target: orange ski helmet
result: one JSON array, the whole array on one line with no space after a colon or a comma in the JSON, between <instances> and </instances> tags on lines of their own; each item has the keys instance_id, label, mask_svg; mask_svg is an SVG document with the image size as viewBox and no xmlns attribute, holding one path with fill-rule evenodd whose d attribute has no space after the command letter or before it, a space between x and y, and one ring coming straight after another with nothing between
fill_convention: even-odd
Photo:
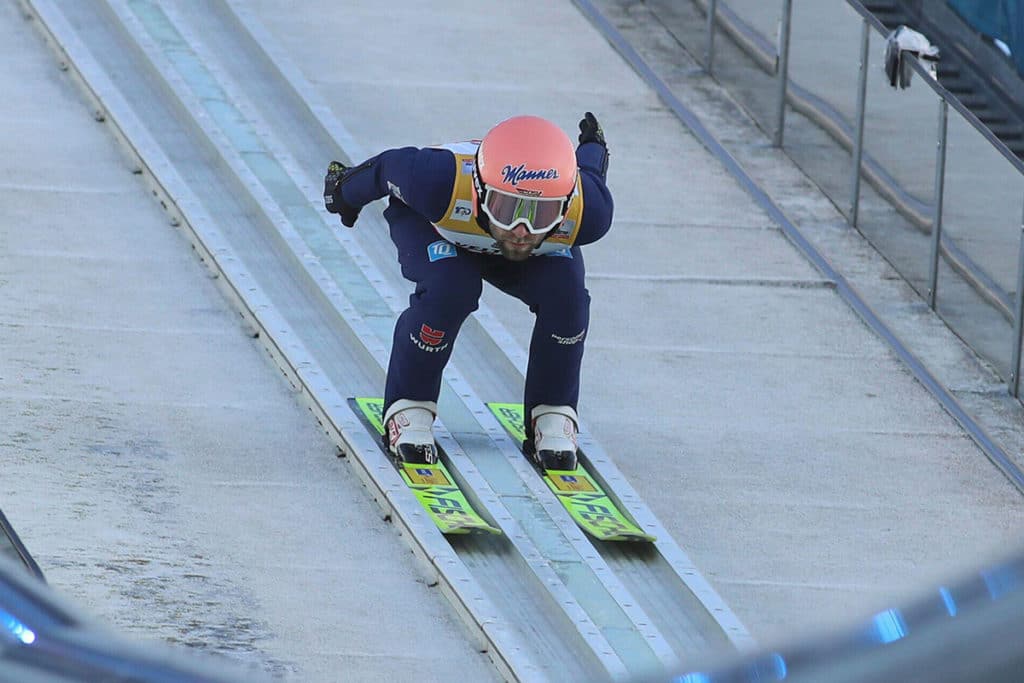
<instances>
[{"instance_id":1,"label":"orange ski helmet","mask_svg":"<svg viewBox=\"0 0 1024 683\"><path fill-rule=\"evenodd\" d=\"M503 121L490 130L479 145L474 172L474 185L477 209L485 215L491 225L509 231L521 223L532 234L546 233L561 224L576 187L577 165L574 146L566 132L548 120L534 116L516 116Z\"/></svg>"}]
</instances>

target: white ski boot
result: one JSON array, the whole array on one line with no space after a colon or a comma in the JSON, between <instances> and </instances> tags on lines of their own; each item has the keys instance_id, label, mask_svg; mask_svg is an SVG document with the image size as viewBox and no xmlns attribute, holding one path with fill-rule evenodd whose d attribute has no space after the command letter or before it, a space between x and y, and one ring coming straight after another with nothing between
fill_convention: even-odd
<instances>
[{"instance_id":1,"label":"white ski boot","mask_svg":"<svg viewBox=\"0 0 1024 683\"><path fill-rule=\"evenodd\" d=\"M576 411L568 406L538 405L531 410L534 438L532 455L537 465L546 470L575 470L577 466L577 431L578 417Z\"/></svg>"},{"instance_id":2,"label":"white ski boot","mask_svg":"<svg viewBox=\"0 0 1024 683\"><path fill-rule=\"evenodd\" d=\"M389 407L384 417L385 433L389 452L400 462L416 464L432 464L438 461L438 453L432 431L432 426L437 410L436 402L416 401L403 399L395 402Z\"/></svg>"}]
</instances>

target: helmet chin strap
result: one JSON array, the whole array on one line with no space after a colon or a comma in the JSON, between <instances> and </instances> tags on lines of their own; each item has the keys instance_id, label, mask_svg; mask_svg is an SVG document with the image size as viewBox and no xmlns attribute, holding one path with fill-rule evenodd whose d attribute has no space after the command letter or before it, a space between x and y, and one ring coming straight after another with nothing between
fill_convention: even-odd
<instances>
[{"instance_id":1,"label":"helmet chin strap","mask_svg":"<svg viewBox=\"0 0 1024 683\"><path fill-rule=\"evenodd\" d=\"M480 228L493 238L495 237L491 229L490 220L488 216L480 210L478 206L478 213L476 219L476 221Z\"/></svg>"}]
</instances>

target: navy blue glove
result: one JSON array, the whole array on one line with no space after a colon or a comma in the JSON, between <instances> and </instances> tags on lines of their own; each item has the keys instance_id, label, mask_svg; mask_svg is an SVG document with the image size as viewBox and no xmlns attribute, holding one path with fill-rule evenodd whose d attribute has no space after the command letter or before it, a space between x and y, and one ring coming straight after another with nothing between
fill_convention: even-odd
<instances>
[{"instance_id":1,"label":"navy blue glove","mask_svg":"<svg viewBox=\"0 0 1024 683\"><path fill-rule=\"evenodd\" d=\"M346 174L350 169L340 162L332 161L329 165L325 178L324 195L324 201L327 211L339 215L342 224L349 228L354 227L362 207L354 207L346 203L342 196L341 188L344 182Z\"/></svg>"},{"instance_id":2,"label":"navy blue glove","mask_svg":"<svg viewBox=\"0 0 1024 683\"><path fill-rule=\"evenodd\" d=\"M586 112L583 119L579 123L580 134L578 139L580 144L591 142L595 142L606 147L606 144L603 131L594 114L590 112Z\"/></svg>"}]
</instances>

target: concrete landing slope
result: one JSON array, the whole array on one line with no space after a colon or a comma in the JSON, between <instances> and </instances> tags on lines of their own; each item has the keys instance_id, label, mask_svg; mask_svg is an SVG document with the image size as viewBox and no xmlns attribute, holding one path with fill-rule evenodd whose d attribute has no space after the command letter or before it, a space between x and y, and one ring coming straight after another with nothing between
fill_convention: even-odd
<instances>
[{"instance_id":1,"label":"concrete landing slope","mask_svg":"<svg viewBox=\"0 0 1024 683\"><path fill-rule=\"evenodd\" d=\"M139 180L104 124L94 121L85 100L13 2L0 3L0 42L5 46L4 103L0 113L0 355L0 505L56 591L88 614L130 636L163 641L223 655L291 680L336 682L341 672L351 680L492 680L496 675L442 595L424 583L408 549L307 410L300 406L285 378L272 365L202 265ZM397 640L414 633L431 635L396 647Z\"/></svg>"},{"instance_id":2,"label":"concrete landing slope","mask_svg":"<svg viewBox=\"0 0 1024 683\"><path fill-rule=\"evenodd\" d=\"M593 300L582 417L646 501L756 637L766 640L847 620L931 581L985 561L1019 540L1024 518L1020 497L883 343L867 329L762 211L569 2L302 3L245 1L367 151L476 137L501 118L523 111L551 117L571 133L584 110L597 112L612 148L610 183L618 205L613 233L586 251ZM0 411L0 503L54 585L99 617L131 633L218 651L295 680L335 680L340 669L355 679L486 679L494 675L440 596L419 581L409 553L293 396L146 191L10 2L0 7L2 41L16 68L5 70L0 199L8 219L0 223ZM807 181L776 153L735 104L648 24L640 6L615 16L685 84L686 103L775 181L794 190L785 208L834 239L852 268L885 289L898 282ZM517 303L487 292L487 300L525 348L531 318ZM966 378L974 369L951 340L934 337ZM909 294L905 308L923 318Z\"/></svg>"},{"instance_id":3,"label":"concrete landing slope","mask_svg":"<svg viewBox=\"0 0 1024 683\"><path fill-rule=\"evenodd\" d=\"M609 183L617 199L616 222L607 239L585 249L593 304L581 415L648 503L757 638L772 639L855 617L939 578L965 571L1018 541L1024 520L1020 496L881 340L869 330L749 197L570 3L531 2L515 8L495 3L345 3L316 3L302 14L267 0L247 2L369 154L397 145L421 145L480 136L493 123L513 113L532 112L553 118L570 133L585 109L599 114L612 150ZM834 208L694 62L637 3L602 3L603 11L684 87L682 97L699 117L746 153L746 163L787 189L785 212L829 235L848 256L849 269L892 291L914 318L922 318L917 303L869 246L854 237ZM488 291L486 298L525 349L532 318L518 303ZM963 376L975 376L976 362L947 334L929 334ZM979 375L975 385L983 389L992 381Z\"/></svg>"}]
</instances>

